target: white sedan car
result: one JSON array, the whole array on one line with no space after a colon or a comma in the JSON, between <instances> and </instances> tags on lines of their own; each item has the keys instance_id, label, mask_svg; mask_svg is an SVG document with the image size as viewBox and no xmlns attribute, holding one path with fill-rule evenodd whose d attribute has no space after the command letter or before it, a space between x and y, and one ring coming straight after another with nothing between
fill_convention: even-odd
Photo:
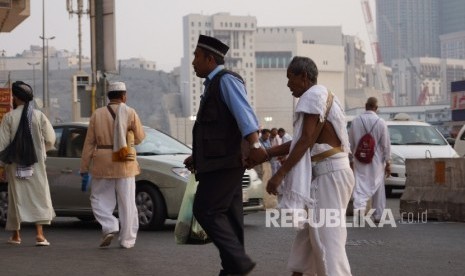
<instances>
[{"instance_id":1,"label":"white sedan car","mask_svg":"<svg viewBox=\"0 0 465 276\"><path fill-rule=\"evenodd\" d=\"M438 130L433 126L427 123L423 122L409 120L409 118L400 116L393 120L386 122L389 131L391 143L391 175L385 180L386 195L390 195L393 189L404 189L406 178L405 159L411 159L438 158L448 158L459 157L456 152Z\"/></svg>"}]
</instances>

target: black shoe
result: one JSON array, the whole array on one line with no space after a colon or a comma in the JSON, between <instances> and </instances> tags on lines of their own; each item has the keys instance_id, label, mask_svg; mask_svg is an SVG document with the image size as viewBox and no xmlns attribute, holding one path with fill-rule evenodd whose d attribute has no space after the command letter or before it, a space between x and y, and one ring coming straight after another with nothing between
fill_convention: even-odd
<instances>
[{"instance_id":1,"label":"black shoe","mask_svg":"<svg viewBox=\"0 0 465 276\"><path fill-rule=\"evenodd\" d=\"M240 273L231 273L224 271L226 270L221 270L219 276L243 276L247 275L255 268L256 264L255 262L251 262L253 263L244 271Z\"/></svg>"},{"instance_id":2,"label":"black shoe","mask_svg":"<svg viewBox=\"0 0 465 276\"><path fill-rule=\"evenodd\" d=\"M251 266L243 273L239 275L247 275L255 268L256 264L255 262L252 262Z\"/></svg>"}]
</instances>

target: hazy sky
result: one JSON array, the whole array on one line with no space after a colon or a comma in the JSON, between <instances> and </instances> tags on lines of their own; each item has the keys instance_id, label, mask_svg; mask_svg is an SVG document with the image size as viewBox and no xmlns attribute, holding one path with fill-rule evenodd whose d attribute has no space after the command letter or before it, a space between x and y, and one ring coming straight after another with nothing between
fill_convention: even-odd
<instances>
[{"instance_id":1,"label":"hazy sky","mask_svg":"<svg viewBox=\"0 0 465 276\"><path fill-rule=\"evenodd\" d=\"M361 6L360 0L115 0L117 59L125 59L135 57L140 57L157 62L158 70L170 71L174 66L179 66L182 55L182 17L191 13L210 15L220 12L228 12L232 15L242 16L247 15L256 16L258 27L271 26L342 26L343 33L349 35L356 35L364 40L367 57L370 64L372 59ZM78 22L76 14L71 19L66 9L66 0L45 0L45 37L55 36L55 40L50 40L50 45L58 49L65 49L78 52ZM6 56L13 56L26 50L31 45L42 45L42 41L39 37L42 33L42 0L31 0L31 16L10 33L0 33L0 50L6 50ZM83 54L90 57L89 17L84 15L82 22L83 33L82 40ZM374 15L374 0L369 1ZM77 1L73 0L75 6Z\"/></svg>"}]
</instances>

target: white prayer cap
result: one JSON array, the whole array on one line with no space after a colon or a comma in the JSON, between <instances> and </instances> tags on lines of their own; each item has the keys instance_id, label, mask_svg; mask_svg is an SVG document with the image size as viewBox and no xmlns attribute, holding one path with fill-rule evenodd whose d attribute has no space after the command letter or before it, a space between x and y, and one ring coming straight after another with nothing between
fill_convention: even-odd
<instances>
[{"instance_id":1,"label":"white prayer cap","mask_svg":"<svg viewBox=\"0 0 465 276\"><path fill-rule=\"evenodd\" d=\"M112 82L114 83L110 83L108 87L108 92L117 91L126 91L126 86L124 82Z\"/></svg>"}]
</instances>

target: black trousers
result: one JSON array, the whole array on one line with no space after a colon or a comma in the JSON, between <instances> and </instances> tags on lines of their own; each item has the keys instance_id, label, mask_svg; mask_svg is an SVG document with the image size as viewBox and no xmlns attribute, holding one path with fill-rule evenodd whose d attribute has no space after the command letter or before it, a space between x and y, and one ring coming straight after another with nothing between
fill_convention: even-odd
<instances>
[{"instance_id":1,"label":"black trousers","mask_svg":"<svg viewBox=\"0 0 465 276\"><path fill-rule=\"evenodd\" d=\"M233 168L197 174L196 177L199 182L196 193L193 208L193 212L195 217L219 251L223 269L223 272L239 274L249 270L253 263L251 259L246 255L244 245L243 203L242 200L242 179L244 172L244 168Z\"/></svg>"}]
</instances>

